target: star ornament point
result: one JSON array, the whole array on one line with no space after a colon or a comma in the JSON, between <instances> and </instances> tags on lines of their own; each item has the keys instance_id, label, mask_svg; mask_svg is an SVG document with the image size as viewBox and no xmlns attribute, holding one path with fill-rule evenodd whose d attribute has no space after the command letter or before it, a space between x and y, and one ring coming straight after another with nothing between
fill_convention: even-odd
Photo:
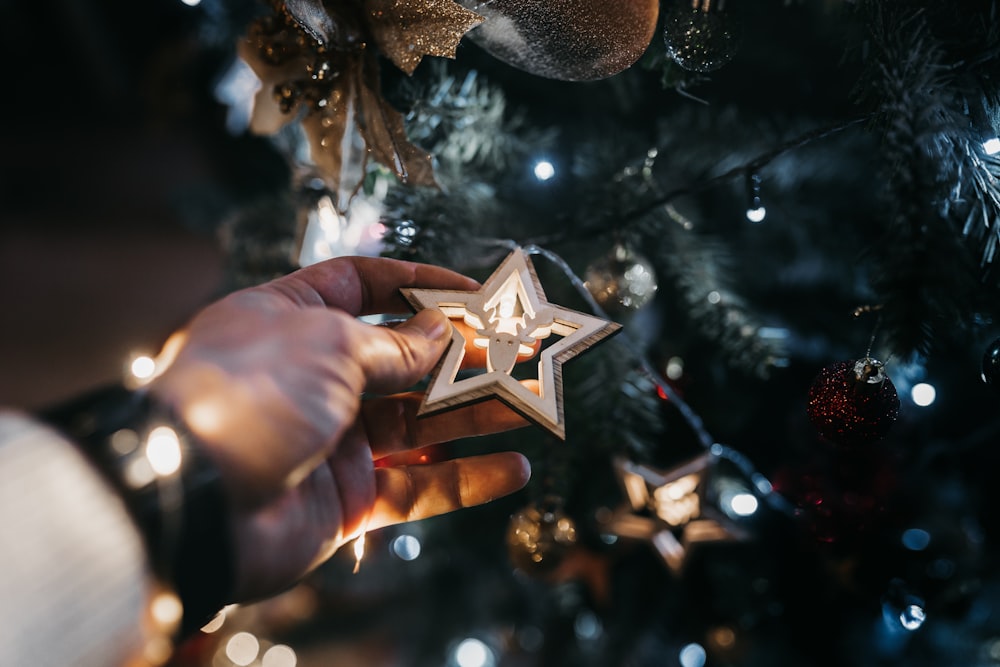
<instances>
[{"instance_id":1,"label":"star ornament point","mask_svg":"<svg viewBox=\"0 0 1000 667\"><path fill-rule=\"evenodd\" d=\"M400 291L415 310L436 308L453 320L461 320L476 334L471 344L486 351L486 367L482 373L459 377L466 351L467 341L459 329L453 326L451 343L432 375L419 414L429 414L496 397L525 417L561 439L566 437L563 403L562 364L621 330L619 324L548 302L530 259L520 248L509 255L477 291L463 291L405 288ZM512 375L515 366L533 353L539 348L537 366L538 394L531 390Z\"/></svg>"}]
</instances>

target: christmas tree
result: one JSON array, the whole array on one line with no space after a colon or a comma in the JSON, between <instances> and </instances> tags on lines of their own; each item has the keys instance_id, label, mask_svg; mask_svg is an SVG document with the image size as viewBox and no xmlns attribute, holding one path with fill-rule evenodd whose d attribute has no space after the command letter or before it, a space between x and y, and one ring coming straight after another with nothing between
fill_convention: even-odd
<instances>
[{"instance_id":1,"label":"christmas tree","mask_svg":"<svg viewBox=\"0 0 1000 667\"><path fill-rule=\"evenodd\" d=\"M533 479L524 491L486 506L369 534L358 554L342 552L299 586L274 600L230 610L178 652L177 665L645 666L650 665L986 665L1000 663L1000 525L989 494L997 470L1000 281L994 268L1000 227L1000 5L989 0L533 1L372 0L154 1L137 16L120 6L95 14L125 35L119 54L149 92L103 102L116 113L196 128L226 177L174 201L191 227L220 240L229 288L259 283L306 263L341 254L375 254L445 265L485 281L513 250L527 255L549 302L622 325L622 332L563 368L565 441L541 427L444 445L439 452L521 450L532 461ZM99 72L76 86L92 97ZM34 43L12 35L14 50Z\"/></svg>"}]
</instances>

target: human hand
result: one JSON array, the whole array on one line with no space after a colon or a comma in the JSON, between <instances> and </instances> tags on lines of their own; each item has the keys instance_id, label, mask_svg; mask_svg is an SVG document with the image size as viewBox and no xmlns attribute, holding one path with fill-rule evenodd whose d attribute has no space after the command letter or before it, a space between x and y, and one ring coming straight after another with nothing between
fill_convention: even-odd
<instances>
[{"instance_id":1,"label":"human hand","mask_svg":"<svg viewBox=\"0 0 1000 667\"><path fill-rule=\"evenodd\" d=\"M408 459L404 452L444 441L519 427L527 422L497 401L468 406L445 414L416 418L420 394L399 394L429 372L451 340L449 320L437 310L424 310L394 328L364 324L357 315L406 312L399 287L476 290L477 282L442 268L387 259L340 258L314 265L264 285L231 294L203 311L166 344L162 357L170 365L148 387L155 397L173 407L203 443L221 471L233 508L237 600L254 599L282 590L365 530L428 517L488 501L521 488L530 476L527 461L519 453L507 452L420 465L395 462ZM362 402L362 392L384 395Z\"/></svg>"}]
</instances>

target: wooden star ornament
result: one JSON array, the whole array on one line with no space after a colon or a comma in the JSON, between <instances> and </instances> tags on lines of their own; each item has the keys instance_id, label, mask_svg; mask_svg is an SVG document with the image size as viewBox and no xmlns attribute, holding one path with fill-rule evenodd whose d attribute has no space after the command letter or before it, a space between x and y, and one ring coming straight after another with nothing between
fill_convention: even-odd
<instances>
[{"instance_id":1,"label":"wooden star ornament","mask_svg":"<svg viewBox=\"0 0 1000 667\"><path fill-rule=\"evenodd\" d=\"M649 466L622 459L615 460L615 469L628 501L627 505L613 515L605 528L612 534L622 537L649 541L673 573L682 571L689 550L693 545L706 542L739 541L749 538L747 532L716 506L716 499L711 498L708 492L710 478L716 461L712 454L706 453L668 471L659 471Z\"/></svg>"},{"instance_id":2,"label":"wooden star ornament","mask_svg":"<svg viewBox=\"0 0 1000 667\"><path fill-rule=\"evenodd\" d=\"M472 344L487 351L485 372L460 378L459 374L466 351L466 339L458 328L453 327L452 341L433 374L418 414L429 414L496 397L525 417L561 439L566 439L563 403L562 364L621 330L618 324L548 302L530 259L520 248L509 255L477 292L405 288L400 291L416 311L435 307L453 320L461 320L476 332ZM511 374L520 359L530 357L540 346L537 367L538 394L533 392ZM553 342L539 343L550 336L560 337Z\"/></svg>"}]
</instances>

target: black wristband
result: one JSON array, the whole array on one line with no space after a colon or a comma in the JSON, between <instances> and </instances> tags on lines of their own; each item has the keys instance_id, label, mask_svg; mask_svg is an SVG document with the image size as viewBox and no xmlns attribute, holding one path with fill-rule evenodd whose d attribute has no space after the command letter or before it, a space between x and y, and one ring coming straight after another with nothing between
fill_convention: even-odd
<instances>
[{"instance_id":1,"label":"black wristband","mask_svg":"<svg viewBox=\"0 0 1000 667\"><path fill-rule=\"evenodd\" d=\"M182 637L197 630L230 600L234 585L232 536L225 492L217 468L171 411L156 402L146 391L132 391L118 385L103 388L45 412L41 417L75 441L123 499L143 537L155 575L178 595L184 610L179 633ZM158 437L167 437L166 441L150 445Z\"/></svg>"}]
</instances>

